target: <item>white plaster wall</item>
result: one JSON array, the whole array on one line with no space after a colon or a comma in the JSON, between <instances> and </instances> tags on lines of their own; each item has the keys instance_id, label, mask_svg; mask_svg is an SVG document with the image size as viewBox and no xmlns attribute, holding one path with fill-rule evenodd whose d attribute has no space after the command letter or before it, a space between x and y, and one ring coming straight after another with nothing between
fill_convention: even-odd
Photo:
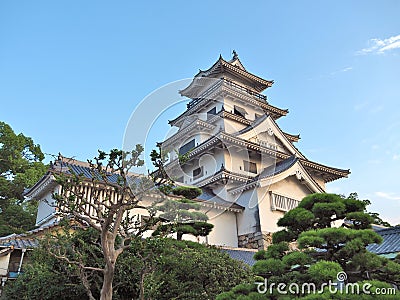
<instances>
[{"instance_id":1,"label":"white plaster wall","mask_svg":"<svg viewBox=\"0 0 400 300\"><path fill-rule=\"evenodd\" d=\"M260 218L261 231L266 232L274 232L282 229L277 226L278 220L285 214L281 211L273 211L271 208L271 201L269 191L284 196L295 199L300 201L306 196L311 193L306 186L299 182L295 176L291 176L269 186L258 188L257 192L259 200Z\"/></svg>"},{"instance_id":2,"label":"white plaster wall","mask_svg":"<svg viewBox=\"0 0 400 300\"><path fill-rule=\"evenodd\" d=\"M245 115L246 119L254 121L256 112L259 115L263 115L265 114L261 108L260 107L243 100L239 99L234 100L229 97L230 98L225 97L224 102L224 106L225 110L229 112L234 113L234 105L244 108L246 110L247 114Z\"/></svg>"},{"instance_id":3,"label":"white plaster wall","mask_svg":"<svg viewBox=\"0 0 400 300\"><path fill-rule=\"evenodd\" d=\"M215 107L216 109L216 113L220 112L222 108L223 104L224 103L220 100L216 100L218 101L213 101L209 103L210 104L206 106L199 110L199 115L201 120L207 121L207 112L211 110Z\"/></svg>"},{"instance_id":4,"label":"white plaster wall","mask_svg":"<svg viewBox=\"0 0 400 300\"><path fill-rule=\"evenodd\" d=\"M228 133L229 134L235 134L239 131L249 126L230 119L226 118L224 120L224 132Z\"/></svg>"},{"instance_id":5,"label":"white plaster wall","mask_svg":"<svg viewBox=\"0 0 400 300\"><path fill-rule=\"evenodd\" d=\"M49 217L55 213L55 208L50 205L50 204L54 203L54 199L52 199L52 194L54 191L58 191L59 187L57 187L52 191L47 193L43 196L41 198L39 201L38 206L38 210L36 220L36 226L40 222Z\"/></svg>"},{"instance_id":6,"label":"white plaster wall","mask_svg":"<svg viewBox=\"0 0 400 300\"><path fill-rule=\"evenodd\" d=\"M255 157L249 155L249 153L246 148L244 149L243 149L239 147L230 147L229 149L225 151L225 165L228 170L241 174L251 176L256 176L256 173L253 173L244 171L244 160L256 163L257 167L257 173L259 173L262 166L261 165L259 156Z\"/></svg>"},{"instance_id":7,"label":"white plaster wall","mask_svg":"<svg viewBox=\"0 0 400 300\"><path fill-rule=\"evenodd\" d=\"M237 185L237 183L229 182L228 181L225 185L221 185L217 186L214 188L213 189L214 194L226 201L229 202L235 203L238 199L240 195L234 194L236 195L234 195L227 191L238 186Z\"/></svg>"},{"instance_id":8,"label":"white plaster wall","mask_svg":"<svg viewBox=\"0 0 400 300\"><path fill-rule=\"evenodd\" d=\"M211 218L208 222L214 225L214 227L210 234L207 237L208 244L223 246L236 247L238 246L237 232L236 225L236 217L234 212L225 211L222 214L220 210L214 210L207 214L217 214L217 217Z\"/></svg>"},{"instance_id":9,"label":"white plaster wall","mask_svg":"<svg viewBox=\"0 0 400 300\"><path fill-rule=\"evenodd\" d=\"M6 254L8 255L0 256L0 276L6 276L8 272L8 267L11 253ZM3 249L5 248L0 248Z\"/></svg>"},{"instance_id":10,"label":"white plaster wall","mask_svg":"<svg viewBox=\"0 0 400 300\"><path fill-rule=\"evenodd\" d=\"M242 193L236 203L244 207L244 212L237 214L238 231L238 235L241 235L256 232L259 225L257 221L259 218L259 214L258 210L259 208L257 204L258 200L257 191L249 190Z\"/></svg>"},{"instance_id":11,"label":"white plaster wall","mask_svg":"<svg viewBox=\"0 0 400 300\"><path fill-rule=\"evenodd\" d=\"M184 235L183 239L202 243L206 243L214 245L221 245L233 247L237 247L236 216L234 212L220 210L218 209L211 209L207 207L201 207L200 211L206 214L209 218L208 222L214 225L214 227L210 234L206 237L201 237L197 238L191 235ZM135 209L131 211L131 215L138 215L138 217L143 216L148 216L147 210L143 209ZM153 199L148 199L141 204L148 206L155 200ZM153 231L149 229L142 237L150 237ZM176 238L176 235L171 235L171 237Z\"/></svg>"},{"instance_id":12,"label":"white plaster wall","mask_svg":"<svg viewBox=\"0 0 400 300\"><path fill-rule=\"evenodd\" d=\"M286 178L278 182L273 184L270 188L273 192L281 195L296 199L300 201L306 196L310 194L311 192L307 187L304 183L303 185L294 175Z\"/></svg>"},{"instance_id":13,"label":"white plaster wall","mask_svg":"<svg viewBox=\"0 0 400 300\"><path fill-rule=\"evenodd\" d=\"M184 165L182 169L184 178L184 183L190 184L194 184L214 174L220 170L221 166L224 162L224 158L223 151L215 148L215 152L212 155L207 153L200 156L198 160L192 161ZM193 180L192 176L194 168L195 169L199 167L203 167L203 176Z\"/></svg>"},{"instance_id":14,"label":"white plaster wall","mask_svg":"<svg viewBox=\"0 0 400 300\"><path fill-rule=\"evenodd\" d=\"M260 222L261 232L273 232L277 231L281 229L277 225L278 220L285 214L280 211L275 211L271 210L271 202L268 191L268 187L258 188L257 192L259 199L259 208Z\"/></svg>"},{"instance_id":15,"label":"white plaster wall","mask_svg":"<svg viewBox=\"0 0 400 300\"><path fill-rule=\"evenodd\" d=\"M313 173L312 177L321 187L324 190L326 190L326 186L325 182L321 176L315 176Z\"/></svg>"}]
</instances>

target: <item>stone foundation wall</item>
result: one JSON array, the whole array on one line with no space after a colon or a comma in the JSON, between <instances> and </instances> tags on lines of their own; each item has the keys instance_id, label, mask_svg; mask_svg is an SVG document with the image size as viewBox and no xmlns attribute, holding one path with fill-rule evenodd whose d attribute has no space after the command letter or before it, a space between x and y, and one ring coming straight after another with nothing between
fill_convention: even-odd
<instances>
[{"instance_id":1,"label":"stone foundation wall","mask_svg":"<svg viewBox=\"0 0 400 300\"><path fill-rule=\"evenodd\" d=\"M265 250L268 246L272 244L272 233L268 233L256 232L255 233L251 233L238 236L238 247L241 248L256 249L261 250Z\"/></svg>"}]
</instances>

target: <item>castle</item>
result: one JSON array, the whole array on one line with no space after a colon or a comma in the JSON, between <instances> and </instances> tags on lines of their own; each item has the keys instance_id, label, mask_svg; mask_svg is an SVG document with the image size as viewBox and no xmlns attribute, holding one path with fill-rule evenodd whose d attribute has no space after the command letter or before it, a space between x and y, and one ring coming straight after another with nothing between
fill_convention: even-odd
<instances>
[{"instance_id":1,"label":"castle","mask_svg":"<svg viewBox=\"0 0 400 300\"><path fill-rule=\"evenodd\" d=\"M309 194L325 192L326 183L348 176L349 171L331 167L309 160L294 146L300 137L281 130L277 123L278 119L287 115L288 111L271 105L266 96L260 93L272 86L273 81L263 79L247 71L234 51L232 60L227 61L220 57L209 69L196 74L189 86L180 91L181 95L190 99L186 109L181 115L170 121L170 125L178 128L177 132L161 143L162 151L168 154L169 160L165 167L168 175L176 181L188 185L194 185L203 189L203 194L196 200L201 204L202 212L206 213L214 227L209 236L197 238L199 242L223 246L258 249L266 248L271 242L271 233L278 231L277 222L284 213L297 206L303 197ZM48 204L53 201L51 195L60 189L50 171L26 193L27 198L40 200L37 218L37 226L46 227L57 221L55 207ZM70 162L67 170L90 177L87 166L81 162ZM90 195L90 184L85 184L88 195ZM179 157L185 156L184 163ZM56 161L53 168L58 166Z\"/></svg>"},{"instance_id":2,"label":"castle","mask_svg":"<svg viewBox=\"0 0 400 300\"><path fill-rule=\"evenodd\" d=\"M195 75L190 85L179 92L181 95L191 99L183 113L168 123L179 128L178 132L162 143L163 151L168 152L170 160L166 167L171 177L180 182L200 187L203 191L202 199L234 207L242 211L210 215L210 219L216 223L215 232L220 225L224 229L213 243L236 247L263 248L271 243L271 233L278 230L277 221L284 213L298 205L299 201L308 194L325 192L326 183L348 176L349 171L330 167L307 159L294 145L301 137L281 131L277 123L278 119L287 115L288 111L271 105L266 96L260 93L272 86L273 81L263 79L247 71L234 50L232 59L227 61L220 57L210 68ZM184 154L188 157L184 164L179 163L179 156Z\"/></svg>"}]
</instances>

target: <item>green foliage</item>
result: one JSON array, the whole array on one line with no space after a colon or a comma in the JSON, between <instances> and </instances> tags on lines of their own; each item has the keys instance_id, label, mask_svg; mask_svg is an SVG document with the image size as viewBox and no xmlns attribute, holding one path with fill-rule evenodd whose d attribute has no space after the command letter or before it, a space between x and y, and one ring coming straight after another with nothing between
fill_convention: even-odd
<instances>
[{"instance_id":1,"label":"green foliage","mask_svg":"<svg viewBox=\"0 0 400 300\"><path fill-rule=\"evenodd\" d=\"M273 233L272 240L273 244L275 244L283 241L290 242L295 240L297 235L292 232L288 232L290 231L284 229Z\"/></svg>"},{"instance_id":2,"label":"green foliage","mask_svg":"<svg viewBox=\"0 0 400 300\"><path fill-rule=\"evenodd\" d=\"M254 254L253 258L256 260L264 260L268 258L266 254L267 253L266 250L260 250Z\"/></svg>"},{"instance_id":3,"label":"green foliage","mask_svg":"<svg viewBox=\"0 0 400 300\"><path fill-rule=\"evenodd\" d=\"M389 300L399 299L398 293L394 295L389 294L385 294L385 295L381 293L382 289L386 289L387 292L389 288L393 288L390 284L383 282L375 280L365 280L354 283L354 286L348 288L348 292L342 292L338 291L335 293L333 293L327 288L324 289L323 293L311 294L307 296L298 298L304 300L347 300L372 300L376 299ZM368 293L362 292L364 287ZM353 293L352 291L356 291ZM359 293L356 292L359 291Z\"/></svg>"},{"instance_id":4,"label":"green foliage","mask_svg":"<svg viewBox=\"0 0 400 300\"><path fill-rule=\"evenodd\" d=\"M138 238L133 240L129 248L118 257L114 279L114 287L113 299L137 299L139 295L139 281L143 273L146 299L173 299L179 297L179 299L214 299L217 294L227 291L241 282L250 282L250 269L240 262L233 260L225 253L215 248L208 247L194 242L178 241L172 239L156 238L142 239ZM24 274L12 283L7 283L5 290L6 299L28 299L37 300L66 299L71 300L88 299L80 277L81 271L77 265L67 263L65 260L60 260L49 254L49 248L57 247L63 255L71 261L75 261L79 258L83 264L96 267L102 265L101 250L98 243L99 235L97 231L91 229L85 230L79 229L72 233L64 232L59 234L55 239L49 237L41 242L41 246L33 251L31 259L32 263L26 266ZM102 280L100 272L87 270L85 273L95 299L99 297ZM146 261L143 257L150 257Z\"/></svg>"},{"instance_id":5,"label":"green foliage","mask_svg":"<svg viewBox=\"0 0 400 300\"><path fill-rule=\"evenodd\" d=\"M20 233L34 228L36 216L36 203L23 203L23 193L25 189L34 185L45 173L47 168L42 162L44 157L39 145L35 144L32 139L22 134L15 134L11 127L4 122L0 122L0 220L0 235L2 236L14 233Z\"/></svg>"},{"instance_id":6,"label":"green foliage","mask_svg":"<svg viewBox=\"0 0 400 300\"><path fill-rule=\"evenodd\" d=\"M152 163L156 170L150 174L150 176L156 187L163 193L167 195L171 193L174 186L174 183L165 170L164 166L168 160L168 154L162 151L161 144L157 144L158 150L152 149L150 156Z\"/></svg>"},{"instance_id":7,"label":"green foliage","mask_svg":"<svg viewBox=\"0 0 400 300\"><path fill-rule=\"evenodd\" d=\"M188 199L192 199L196 198L202 194L202 190L200 188L196 187L183 186L179 186L172 189L172 193L175 195L179 195L184 197Z\"/></svg>"},{"instance_id":8,"label":"green foliage","mask_svg":"<svg viewBox=\"0 0 400 300\"><path fill-rule=\"evenodd\" d=\"M324 261L322 260L310 266L308 270L308 274L311 276L311 280L316 283L320 284L329 282L330 279L333 283L333 281L337 280L337 274L342 271L343 271L341 266L338 263L330 261Z\"/></svg>"},{"instance_id":9,"label":"green foliage","mask_svg":"<svg viewBox=\"0 0 400 300\"><path fill-rule=\"evenodd\" d=\"M72 235L67 232L62 235L57 235L57 244L49 237L42 241L40 247L32 251L31 264L26 265L23 275L19 276L14 282L5 286L5 298L13 300L24 299L41 300L62 299L75 300L87 298L85 290L81 283L76 266L68 264L59 260L53 256L49 255L48 247L61 247L69 259L75 259L74 252L70 251L74 248L81 250L85 250L85 259L96 260L94 256L89 254L97 249L92 244L96 236L93 231L83 231L79 230L76 234Z\"/></svg>"},{"instance_id":10,"label":"green foliage","mask_svg":"<svg viewBox=\"0 0 400 300\"><path fill-rule=\"evenodd\" d=\"M352 257L358 253L365 253L366 251L365 247L371 243L379 243L383 240L378 234L371 230L362 230L348 229L341 227L343 228L327 228L303 232L298 239L298 244L300 248L304 248L315 247L326 250L325 252L321 252L320 255L323 259L328 260L339 262L344 267L348 264Z\"/></svg>"},{"instance_id":11,"label":"green foliage","mask_svg":"<svg viewBox=\"0 0 400 300\"><path fill-rule=\"evenodd\" d=\"M197 243L167 239L167 243L164 247L159 264L159 269L151 276L151 281L158 287L145 295L149 298L154 299L213 299L220 293L229 289L242 282L250 282L250 273L248 267L241 263L230 259L228 255L214 248L205 247Z\"/></svg>"},{"instance_id":12,"label":"green foliage","mask_svg":"<svg viewBox=\"0 0 400 300\"><path fill-rule=\"evenodd\" d=\"M189 234L195 236L206 236L211 232L213 225L207 222L208 218L206 214L200 211L200 204L192 200L201 195L202 191L199 187L180 186L174 187L174 181L167 173L164 166L167 160L166 153L162 152L161 145L157 145L159 149L151 151L151 159L153 164L156 169L151 175L153 182L163 194L167 195L171 194L184 197L184 199L170 199L166 197L155 206L155 210L161 212L159 215L160 224L153 233L154 236L166 235L176 233L178 240L182 240L183 234ZM187 157L180 157L184 161Z\"/></svg>"},{"instance_id":13,"label":"green foliage","mask_svg":"<svg viewBox=\"0 0 400 300\"><path fill-rule=\"evenodd\" d=\"M46 171L46 166L41 162L44 158L39 145L34 143L30 137L27 137L21 133L17 135L8 124L0 121L0 199L15 199L22 200L23 198L22 194L25 188L29 187L35 184Z\"/></svg>"},{"instance_id":14,"label":"green foliage","mask_svg":"<svg viewBox=\"0 0 400 300\"><path fill-rule=\"evenodd\" d=\"M0 236L5 236L14 233L22 233L29 230L33 229L35 225L37 208L37 201L21 202L15 200L13 201L9 200L6 206L0 214Z\"/></svg>"},{"instance_id":15,"label":"green foliage","mask_svg":"<svg viewBox=\"0 0 400 300\"><path fill-rule=\"evenodd\" d=\"M391 224L381 219L378 213L370 212L367 213L373 218L372 224L381 225L387 227L392 227Z\"/></svg>"},{"instance_id":16,"label":"green foliage","mask_svg":"<svg viewBox=\"0 0 400 300\"><path fill-rule=\"evenodd\" d=\"M286 251L288 251L289 250L287 242L279 242L281 243L274 244L269 246L267 250L261 250L256 253L255 252L254 259L257 260L263 260L271 258L280 259L285 255Z\"/></svg>"},{"instance_id":17,"label":"green foliage","mask_svg":"<svg viewBox=\"0 0 400 300\"><path fill-rule=\"evenodd\" d=\"M353 212L346 214L346 220L350 221L351 225L349 226L355 229L367 229L371 228L371 224L375 219L370 215L363 212Z\"/></svg>"},{"instance_id":18,"label":"green foliage","mask_svg":"<svg viewBox=\"0 0 400 300\"><path fill-rule=\"evenodd\" d=\"M158 217L164 224L159 225L153 233L153 236L177 233L178 240L181 240L184 234L189 234L195 236L206 236L211 232L213 225L206 222L208 219L207 215L199 211L200 207L199 203L193 201L188 199L182 199L176 200L166 199L155 208L162 213Z\"/></svg>"},{"instance_id":19,"label":"green foliage","mask_svg":"<svg viewBox=\"0 0 400 300\"><path fill-rule=\"evenodd\" d=\"M279 259L271 258L269 258L265 260L260 260L255 263L253 267L253 272L258 275L266 277L266 276L271 275L281 275L284 273L285 267L284 263Z\"/></svg>"},{"instance_id":20,"label":"green foliage","mask_svg":"<svg viewBox=\"0 0 400 300\"><path fill-rule=\"evenodd\" d=\"M380 281L384 281L383 285L388 287L387 283L395 284L400 287L400 257L392 261L378 256L366 250L366 246L372 243L380 243L383 239L370 228L370 224L377 219L365 212L365 207L369 204L369 200L359 200L357 194L353 193L346 198L338 195L328 194L313 194L306 197L301 201L298 207L288 212L278 221L278 225L286 228L273 234L273 243L268 249L257 252L254 257L257 261L253 268L253 272L263 278L257 278L257 282L263 282L263 279L267 279L269 284L292 283L302 284L312 282L320 284L336 281L338 272L345 271L349 281L361 284L362 280L371 279L379 281L372 281L378 287L383 284ZM350 299L374 299L374 295L352 295L332 294L328 289L321 294L309 295L299 293L287 295L275 293L257 294L249 287L243 286L220 295L217 299ZM288 251L284 241L290 241L296 240L301 251ZM332 227L333 221L344 220L343 227ZM382 299L395 299L394 296L382 296Z\"/></svg>"},{"instance_id":21,"label":"green foliage","mask_svg":"<svg viewBox=\"0 0 400 300\"><path fill-rule=\"evenodd\" d=\"M303 252L298 251L294 251L289 253L282 258L282 262L284 263L286 267L290 269L292 267L297 265L301 267L303 267L306 265L311 263L312 261L311 257L305 253Z\"/></svg>"},{"instance_id":22,"label":"green foliage","mask_svg":"<svg viewBox=\"0 0 400 300\"><path fill-rule=\"evenodd\" d=\"M288 243L286 242L281 242L279 243L270 245L267 250L266 254L266 258L272 258L281 259L285 254L285 252L289 250Z\"/></svg>"},{"instance_id":23,"label":"green foliage","mask_svg":"<svg viewBox=\"0 0 400 300\"><path fill-rule=\"evenodd\" d=\"M277 225L283 227L287 227L289 232L293 233L297 238L297 235L306 230L311 229L315 218L314 214L310 211L304 208L300 207L301 201L298 207L293 209L288 212L278 221Z\"/></svg>"}]
</instances>

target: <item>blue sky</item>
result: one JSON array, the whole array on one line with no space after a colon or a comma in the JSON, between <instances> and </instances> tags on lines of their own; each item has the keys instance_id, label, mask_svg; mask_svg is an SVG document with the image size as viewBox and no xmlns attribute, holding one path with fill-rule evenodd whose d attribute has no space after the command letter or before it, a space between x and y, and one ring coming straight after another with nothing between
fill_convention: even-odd
<instances>
[{"instance_id":1,"label":"blue sky","mask_svg":"<svg viewBox=\"0 0 400 300\"><path fill-rule=\"evenodd\" d=\"M358 1L211 1L192 2L186 1L133 2L125 1L0 1L0 119L12 126L16 132L23 132L41 145L44 152L54 154L58 152L84 160L96 154L97 149L120 148L126 125L134 109L147 95L161 86L180 79L189 78L212 65L221 53L228 60L233 49L237 51L241 60L249 71L267 79L275 80L274 86L265 92L271 104L290 110L288 116L279 120L279 125L287 132L302 135L298 147L309 159L340 168L350 168L352 173L349 179L339 180L327 186L329 191L346 194L355 191L362 197L373 201L370 210L379 212L386 219L396 224L400 222L400 186L399 182L400 150L400 118L398 106L400 98L400 1L369 1ZM161 133L169 129L167 124L156 129Z\"/></svg>"}]
</instances>

